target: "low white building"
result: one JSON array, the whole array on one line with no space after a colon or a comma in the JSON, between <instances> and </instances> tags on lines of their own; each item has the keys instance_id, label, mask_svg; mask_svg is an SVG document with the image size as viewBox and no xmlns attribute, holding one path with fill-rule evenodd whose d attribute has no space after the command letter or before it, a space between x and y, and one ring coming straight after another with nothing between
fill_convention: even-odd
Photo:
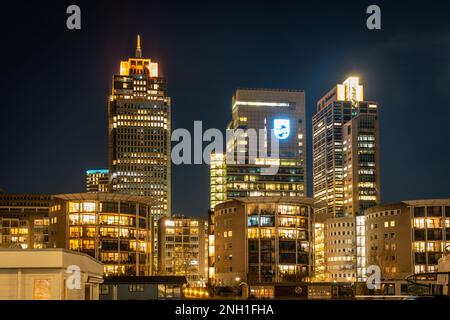
<instances>
[{"instance_id":1,"label":"low white building","mask_svg":"<svg viewBox=\"0 0 450 320\"><path fill-rule=\"evenodd\" d=\"M99 286L103 281L103 265L98 261L86 254L70 251L63 249L44 249L32 250L10 249L0 249L0 300L99 300Z\"/></svg>"}]
</instances>

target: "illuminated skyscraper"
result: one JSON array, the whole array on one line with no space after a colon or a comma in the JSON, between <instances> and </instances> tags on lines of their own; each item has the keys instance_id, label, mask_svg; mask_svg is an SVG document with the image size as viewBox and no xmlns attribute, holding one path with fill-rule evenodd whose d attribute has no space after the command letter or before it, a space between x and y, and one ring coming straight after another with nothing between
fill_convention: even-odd
<instances>
[{"instance_id":1,"label":"illuminated skyscraper","mask_svg":"<svg viewBox=\"0 0 450 320\"><path fill-rule=\"evenodd\" d=\"M108 192L109 188L109 170L105 169L98 169L94 170L87 170L86 173L86 190L88 193L107 192Z\"/></svg>"},{"instance_id":2,"label":"illuminated skyscraper","mask_svg":"<svg viewBox=\"0 0 450 320\"><path fill-rule=\"evenodd\" d=\"M306 196L306 159L305 94L302 90L250 89L238 89L232 99L232 120L228 126L230 130L249 129L255 129L258 136L260 130L264 132L264 139L257 138L259 147L263 143L267 148L267 157L259 155L252 164L249 160L249 154L250 136L245 132L243 141L236 141L228 155L218 154L212 155L210 171L210 181L211 209L219 203L232 198L268 196L287 196L302 197ZM279 156L271 158L271 130L273 130L279 145ZM245 153L245 163L233 162L226 158L233 153L236 161L240 152ZM278 171L274 174L262 174L262 170L274 165L278 166ZM230 150L230 144L226 148Z\"/></svg>"},{"instance_id":3,"label":"illuminated skyscraper","mask_svg":"<svg viewBox=\"0 0 450 320\"><path fill-rule=\"evenodd\" d=\"M317 104L317 112L313 117L313 179L316 222L323 225L324 235L324 255L326 263L326 279L330 280L345 281L362 280L365 274L364 211L380 203L379 166L378 108L377 103L364 100L363 86L359 84L359 78L350 76L343 84L339 84L327 93Z\"/></svg>"},{"instance_id":4,"label":"illuminated skyscraper","mask_svg":"<svg viewBox=\"0 0 450 320\"><path fill-rule=\"evenodd\" d=\"M157 219L162 216L171 215L171 191L170 142L171 122L170 99L167 95L166 79L159 76L158 64L150 59L142 58L141 42L138 35L136 57L120 62L120 73L113 75L112 92L109 101L109 167L111 178L111 184L110 188L112 192L150 197L156 201L151 210L152 215Z\"/></svg>"}]
</instances>

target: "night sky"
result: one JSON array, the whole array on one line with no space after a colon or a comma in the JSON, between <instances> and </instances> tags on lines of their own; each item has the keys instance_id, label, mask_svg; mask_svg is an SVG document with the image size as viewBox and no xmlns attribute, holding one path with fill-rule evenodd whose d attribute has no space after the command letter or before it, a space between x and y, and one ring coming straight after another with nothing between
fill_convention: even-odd
<instances>
[{"instance_id":1,"label":"night sky","mask_svg":"<svg viewBox=\"0 0 450 320\"><path fill-rule=\"evenodd\" d=\"M85 192L85 169L107 167L107 99L111 89L111 76L118 71L120 61L134 55L136 34L141 33L143 56L159 62L161 72L168 80L169 94L172 98L172 127L193 130L193 120L202 120L204 129L211 128L224 129L231 117L231 96L237 87L306 89L308 142L309 195L312 195L311 120L318 98L349 75L359 75L365 88L365 99L379 101L381 150L381 190L383 203L419 198L450 197L450 5L448 1L413 2L409 1L376 2L382 9L382 30L370 31L366 28L366 7L374 2L358 1L277 1L277 5L262 1L210 1L206 2L132 1L46 2L27 4L18 1L11 7L1 7L1 45L0 188L11 193L60 193ZM173 212L189 215L206 215L209 204L209 173L207 165L172 165L172 195ZM82 9L82 31L69 31L66 27L66 6L77 3Z\"/></svg>"}]
</instances>

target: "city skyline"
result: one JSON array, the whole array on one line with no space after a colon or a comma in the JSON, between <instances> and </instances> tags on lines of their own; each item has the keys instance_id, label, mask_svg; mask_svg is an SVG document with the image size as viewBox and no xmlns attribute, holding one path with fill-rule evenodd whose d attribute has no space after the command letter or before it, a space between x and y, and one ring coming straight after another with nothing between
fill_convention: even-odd
<instances>
[{"instance_id":1,"label":"city skyline","mask_svg":"<svg viewBox=\"0 0 450 320\"><path fill-rule=\"evenodd\" d=\"M169 94L173 99L172 110L173 128L192 128L194 120L203 120L206 128L224 128L231 114L230 100L234 90L240 87L298 89L305 89L307 116L308 191L311 196L311 124L316 102L330 87L352 75L359 75L369 97L375 97L380 105L380 126L382 203L399 201L407 199L449 197L445 181L450 178L450 169L445 165L449 150L434 153L433 145L446 145L450 133L445 128L445 120L450 115L444 104L448 97L445 86L450 76L448 72L449 60L444 50L439 54L432 49L441 45L449 50L448 31L438 20L420 31L421 43L414 42L412 36L419 26L412 24L409 30L400 30L403 17L397 23L391 10L400 14L398 5L383 5L387 12L383 30L371 34L364 26L364 3L352 9L350 3L334 9L335 15L350 8L355 19L340 26L342 32L353 30L342 39L342 46L323 54L319 49L330 27L329 23L317 30L313 39L301 39L307 35L304 23L311 23L317 8L311 4L292 5L307 22L281 23L272 31L263 23L267 13L262 10L250 17L257 27L241 21L234 28L227 25L224 14L218 14L218 7L206 6L212 13L207 20L219 31L193 36L200 25L191 24L187 30L176 29L185 21L181 12L174 12L181 21L167 30L152 30L143 22L138 23L128 19L127 26L117 34L109 23L94 25L92 12L100 12L99 7L85 4L86 22L80 34L75 35L62 28L58 31L56 17L36 30L20 30L19 34L31 33L43 42L30 38L28 44L21 44L20 37L6 37L5 61L16 55L21 59L30 58L18 68L6 65L5 74L18 82L26 74L32 81L20 85L1 79L5 89L6 116L0 119L1 141L5 152L0 161L0 187L9 193L51 193L82 192L85 187L85 169L107 166L107 96L110 91L110 75L118 72L117 63L133 54L135 34L142 34L144 55L160 63L163 75L169 79ZM173 166L172 180L173 188L173 213L205 216L209 205L209 181L208 166ZM236 49L255 50L257 58L252 61L224 48L220 40L236 43ZM216 59L196 57L202 45L217 53ZM284 45L296 53L273 49L263 52L266 36L274 48ZM55 54L52 64L43 67L36 63L51 52ZM184 185L195 178L197 187L185 190ZM167 13L167 7L158 4L161 14L161 22ZM244 5L237 17L243 16L250 8ZM255 36L247 43L241 33ZM424 8L412 7L412 16ZM188 33L191 43L181 38ZM422 66L418 62L427 59L427 64ZM443 32L432 35L441 26ZM34 49L24 53L26 45ZM177 47L187 49L175 53ZM57 33L47 34L54 27ZM393 28L398 32L384 32ZM439 71L441 64L447 67ZM357 10L361 16L358 21Z\"/></svg>"}]
</instances>

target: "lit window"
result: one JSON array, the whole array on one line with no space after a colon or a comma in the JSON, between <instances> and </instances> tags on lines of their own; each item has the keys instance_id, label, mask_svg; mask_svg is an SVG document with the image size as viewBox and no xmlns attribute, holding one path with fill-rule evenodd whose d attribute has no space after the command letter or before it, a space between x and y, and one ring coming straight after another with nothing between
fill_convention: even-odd
<instances>
[{"instance_id":1,"label":"lit window","mask_svg":"<svg viewBox=\"0 0 450 320\"><path fill-rule=\"evenodd\" d=\"M80 208L80 203L76 202L69 202L69 212L79 212Z\"/></svg>"},{"instance_id":2,"label":"lit window","mask_svg":"<svg viewBox=\"0 0 450 320\"><path fill-rule=\"evenodd\" d=\"M94 212L96 209L96 203L94 202L84 202L83 205L83 211L86 212Z\"/></svg>"}]
</instances>

